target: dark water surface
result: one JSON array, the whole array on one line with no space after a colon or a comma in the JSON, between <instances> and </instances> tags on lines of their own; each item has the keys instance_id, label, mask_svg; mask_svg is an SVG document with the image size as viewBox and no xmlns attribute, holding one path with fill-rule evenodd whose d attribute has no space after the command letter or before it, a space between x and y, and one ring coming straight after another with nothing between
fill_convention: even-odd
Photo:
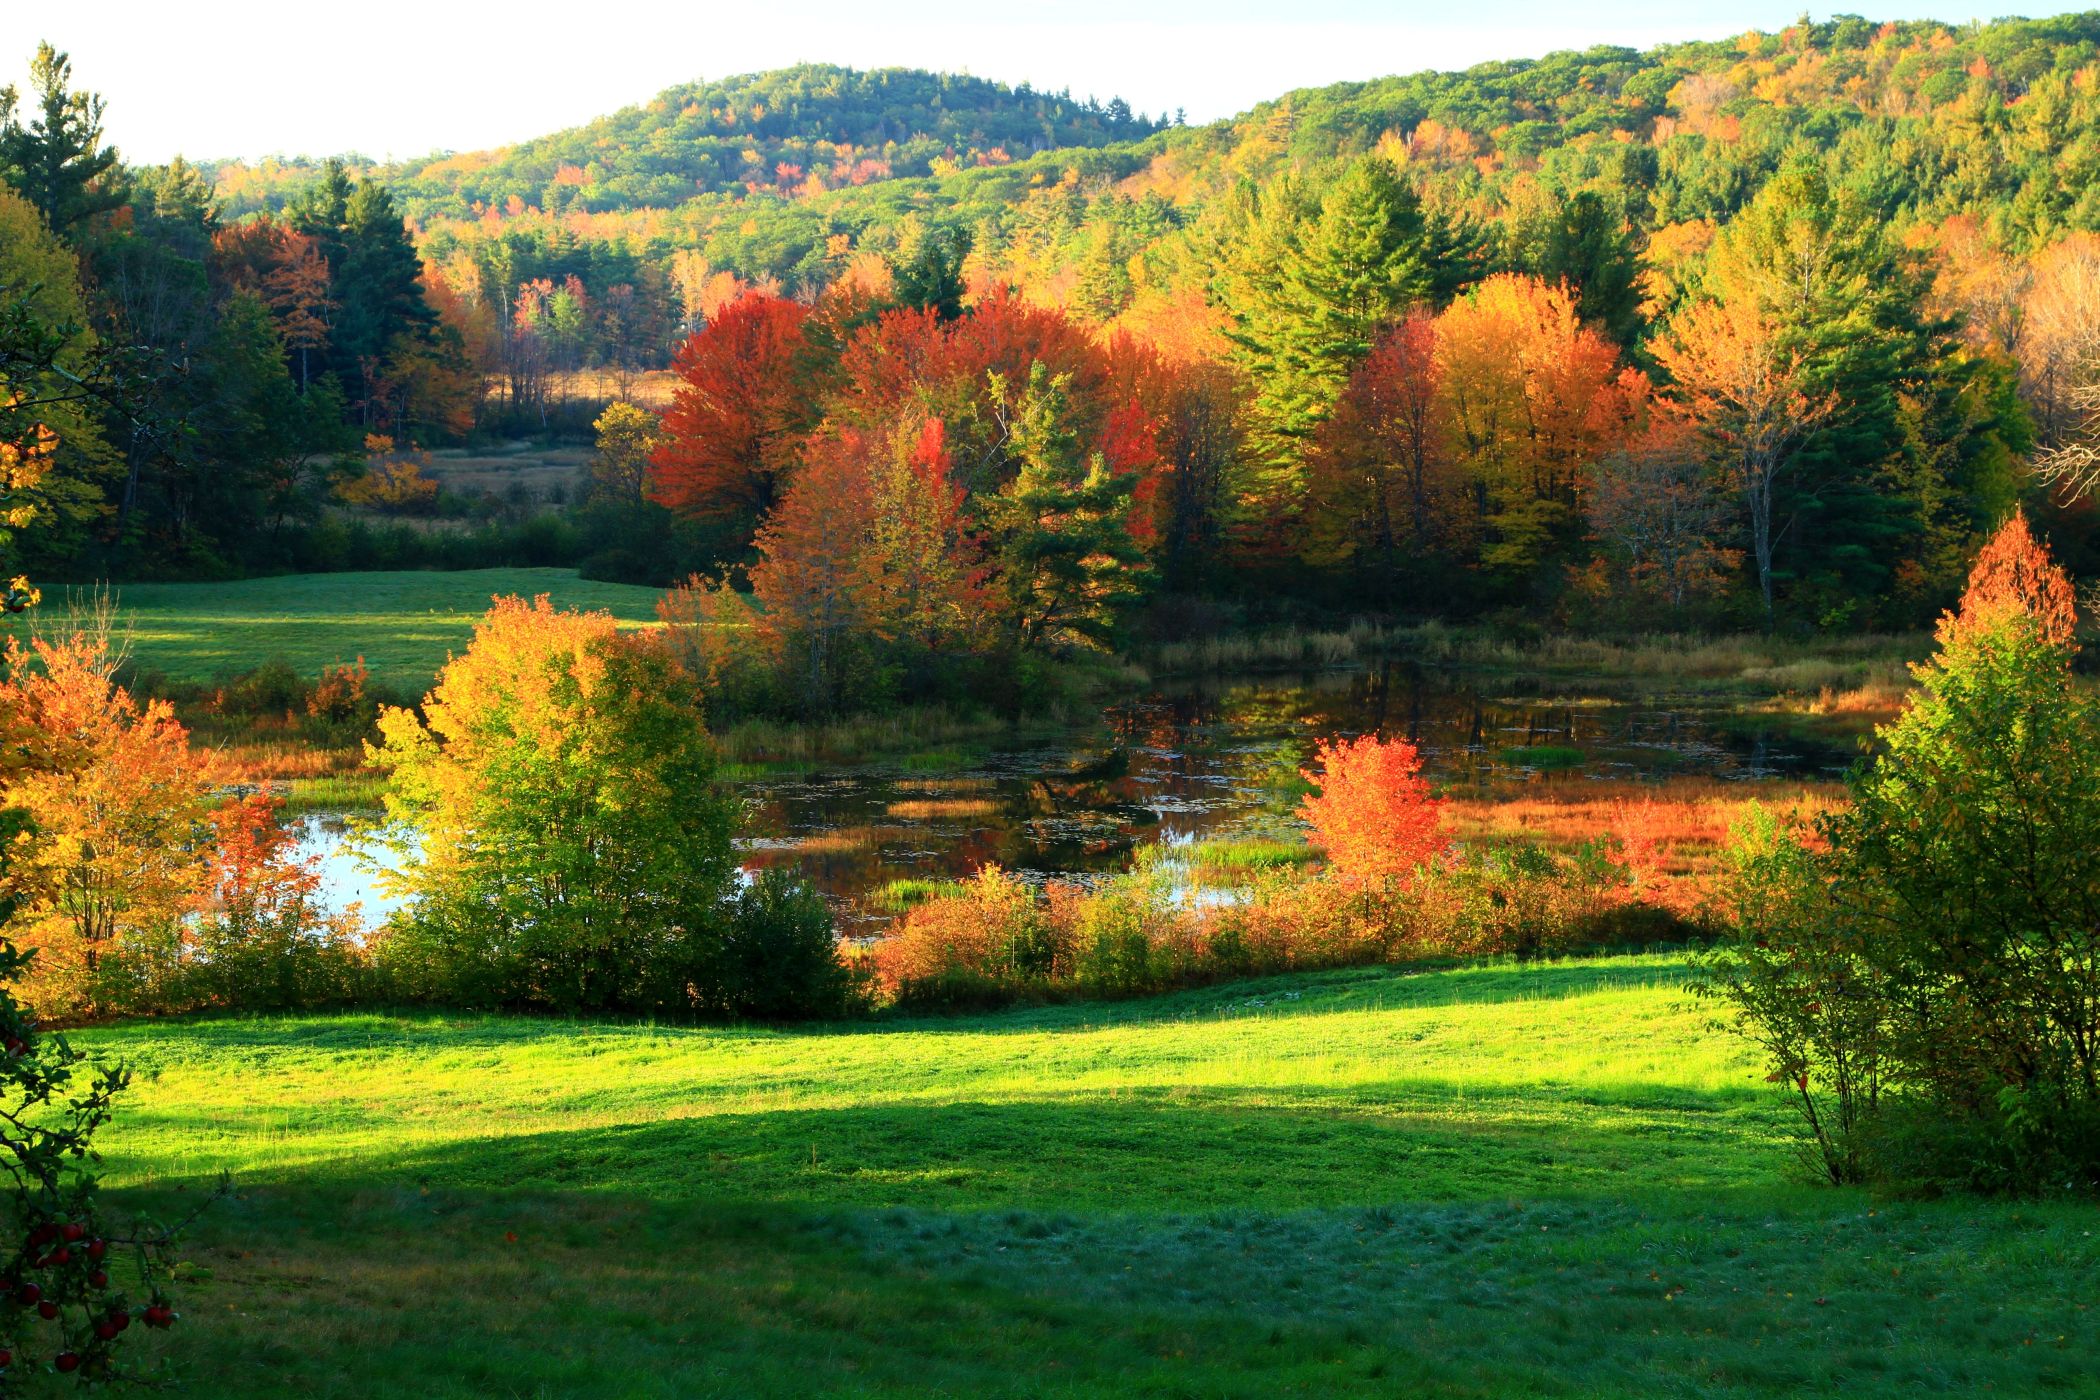
<instances>
[{"instance_id":1,"label":"dark water surface","mask_svg":"<svg viewBox=\"0 0 2100 1400\"><path fill-rule=\"evenodd\" d=\"M1451 671L1398 662L1368 668L1168 684L1064 736L906 760L767 774L736 784L747 801L746 864L793 863L830 895L855 899L901 878L964 875L992 862L1032 877L1080 877L1125 869L1142 843L1291 829L1300 769L1318 739L1376 731L1417 742L1431 776L1454 791L1487 793L1520 786L1701 776L1748 781L1826 776L1844 770L1854 751L1800 737L1711 693L1660 690L1609 681ZM305 843L323 859L330 899L383 912L369 875L343 847L344 821L324 816L309 819Z\"/></svg>"}]
</instances>

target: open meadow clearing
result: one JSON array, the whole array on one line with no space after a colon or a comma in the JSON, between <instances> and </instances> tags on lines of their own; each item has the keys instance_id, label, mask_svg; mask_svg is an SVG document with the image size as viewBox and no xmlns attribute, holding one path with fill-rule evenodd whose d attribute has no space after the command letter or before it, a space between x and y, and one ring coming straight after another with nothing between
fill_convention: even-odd
<instances>
[{"instance_id":1,"label":"open meadow clearing","mask_svg":"<svg viewBox=\"0 0 2100 1400\"><path fill-rule=\"evenodd\" d=\"M1142 1002L789 1031L425 1015L234 1019L119 1026L78 1037L137 1066L138 1080L107 1140L108 1180L122 1204L176 1211L227 1169L237 1192L198 1221L187 1256L206 1269L167 1345L214 1396L1177 1395L1857 1395L2089 1393L2100 1353L2089 1280L2100 1256L2086 1207L1902 1201L1792 1183L1792 1127L1744 1048L1705 1029L1677 957L1418 970L1374 969L1233 984Z\"/></svg>"},{"instance_id":2,"label":"open meadow clearing","mask_svg":"<svg viewBox=\"0 0 2100 1400\"><path fill-rule=\"evenodd\" d=\"M514 568L446 572L412 571L297 575L226 582L125 584L111 589L130 635L132 656L139 668L181 683L206 684L273 661L287 662L304 677L363 655L375 682L414 695L426 688L449 654L463 650L493 596L550 594L559 606L606 610L628 624L652 624L659 590L579 579L574 569ZM54 601L62 602L64 590L54 589Z\"/></svg>"}]
</instances>

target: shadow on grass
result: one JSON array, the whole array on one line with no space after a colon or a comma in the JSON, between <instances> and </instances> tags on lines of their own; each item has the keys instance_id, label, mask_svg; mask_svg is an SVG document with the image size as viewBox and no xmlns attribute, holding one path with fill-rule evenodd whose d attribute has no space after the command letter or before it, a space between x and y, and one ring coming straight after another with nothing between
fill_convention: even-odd
<instances>
[{"instance_id":1,"label":"shadow on grass","mask_svg":"<svg viewBox=\"0 0 2100 1400\"><path fill-rule=\"evenodd\" d=\"M1281 1209L1239 1204L1140 1216L1112 1208L813 1208L615 1189L616 1169L571 1189L481 1184L485 1172L429 1156L415 1173L325 1166L251 1188L200 1225L193 1254L214 1276L192 1293L176 1348L218 1396L713 1395L1718 1395L2072 1393L2100 1362L2093 1332L2075 1326L2096 1252L2078 1214L1924 1205L1874 1208L1853 1192L1741 1188L1563 1201L1486 1200ZM647 1147L627 1133L593 1146Z\"/></svg>"},{"instance_id":2,"label":"shadow on grass","mask_svg":"<svg viewBox=\"0 0 2100 1400\"><path fill-rule=\"evenodd\" d=\"M780 1206L981 1210L1015 1206L1151 1212L1233 1208L1276 1210L1383 1202L1694 1195L1772 1183L1788 1163L1765 1096L1645 1088L1562 1090L1415 1080L1331 1088L1127 1089L1072 1098L909 1100L857 1106L718 1111L585 1127L416 1141L421 1122L385 1120L368 1137L339 1109L289 1123L267 1104L194 1116L136 1105L122 1129L141 1153L160 1143L186 1143L185 1170L199 1178L215 1171L214 1144L255 1183L335 1173L346 1179L386 1179L435 1188L629 1191L656 1199ZM143 1171L115 1142L110 1165L130 1181Z\"/></svg>"}]
</instances>

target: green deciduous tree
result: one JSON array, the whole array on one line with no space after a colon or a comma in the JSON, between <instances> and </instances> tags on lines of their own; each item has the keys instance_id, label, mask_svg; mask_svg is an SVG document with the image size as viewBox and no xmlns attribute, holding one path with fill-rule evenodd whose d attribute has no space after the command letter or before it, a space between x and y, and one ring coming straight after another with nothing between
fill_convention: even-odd
<instances>
[{"instance_id":1,"label":"green deciduous tree","mask_svg":"<svg viewBox=\"0 0 2100 1400\"><path fill-rule=\"evenodd\" d=\"M387 805L401 862L386 881L409 901L384 949L386 962L412 993L461 1004L684 1013L833 1013L843 1008L851 983L835 957L807 958L806 919L761 901L762 926L739 926L732 836L738 802L716 779L716 750L701 721L696 683L658 639L621 635L611 615L558 612L543 598L497 600L466 652L449 662L421 710L387 709L371 756L394 773ZM792 1009L775 986L751 1002L735 970L757 960L750 943L774 935L804 952Z\"/></svg>"}]
</instances>

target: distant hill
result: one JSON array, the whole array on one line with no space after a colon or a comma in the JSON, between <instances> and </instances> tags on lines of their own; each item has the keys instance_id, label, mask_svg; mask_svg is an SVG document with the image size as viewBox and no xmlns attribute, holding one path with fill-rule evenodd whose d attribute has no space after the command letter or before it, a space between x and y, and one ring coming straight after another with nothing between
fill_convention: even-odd
<instances>
[{"instance_id":1,"label":"distant hill","mask_svg":"<svg viewBox=\"0 0 2100 1400\"><path fill-rule=\"evenodd\" d=\"M1546 214L1574 192L1594 191L1659 253L1690 246L1748 202L1791 153L1807 151L1879 216L1904 227L1972 216L2009 246L2100 225L2100 12L1964 25L1845 17L1642 51L1613 47L1295 90L1224 121L1192 127L1146 119L1119 102L1100 104L949 74L811 66L682 86L590 124L502 149L381 166L433 258L480 257L495 282L578 274L593 291L635 278L636 267L690 249L711 268L798 289L821 285L845 265L841 249L887 251L908 216L969 231L980 266L1091 315L1113 315L1135 292L1200 282L1210 246L1189 237L1242 186L1294 175L1316 190L1341 159L1372 151L1392 159L1428 197L1490 233L1499 259L1521 266ZM228 217L276 206L313 175L309 164L213 167Z\"/></svg>"},{"instance_id":2,"label":"distant hill","mask_svg":"<svg viewBox=\"0 0 2100 1400\"><path fill-rule=\"evenodd\" d=\"M529 206L550 212L600 212L674 208L702 196L772 193L795 197L901 177L936 176L974 167L1003 164L1048 150L1098 147L1145 137L1163 124L1133 112L1120 97L1104 103L966 76L909 69L862 70L815 64L675 86L647 101L574 128L507 147L369 167L388 180L407 213L424 220ZM218 166L234 215L273 205L305 179L315 162Z\"/></svg>"}]
</instances>

